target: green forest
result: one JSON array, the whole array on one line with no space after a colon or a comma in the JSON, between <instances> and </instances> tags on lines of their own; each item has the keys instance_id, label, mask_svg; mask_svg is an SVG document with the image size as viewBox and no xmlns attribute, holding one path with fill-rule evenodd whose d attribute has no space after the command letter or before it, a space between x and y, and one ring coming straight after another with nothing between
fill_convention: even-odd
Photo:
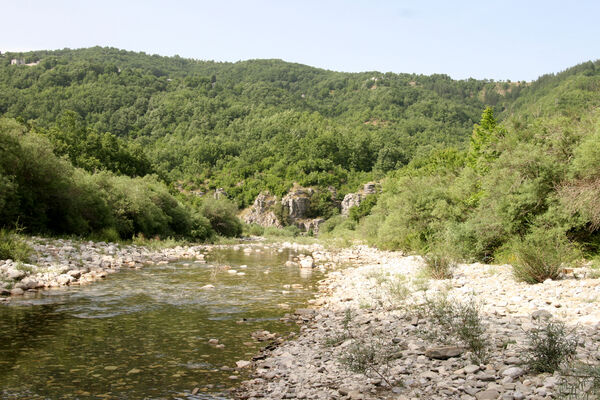
<instances>
[{"instance_id":1,"label":"green forest","mask_svg":"<svg viewBox=\"0 0 600 400\"><path fill-rule=\"evenodd\" d=\"M255 60L227 63L158 56L107 48L97 48L1 54L0 68L0 225L11 229L16 223L30 233L81 235L116 240L137 235L207 239L215 235L240 236L244 228L236 217L238 210L249 206L263 190L281 198L295 183L321 192L314 212L328 218L322 235L358 238L381 248L427 253L441 252L458 260L505 261L537 251L568 259L599 254L600 238L600 62L589 62L527 82L480 80L454 80L445 75L425 75L372 72L342 73L276 60ZM341 198L370 180L380 182L383 190L352 212L348 219L338 215ZM213 200L211 193L222 187L229 199ZM10 65L15 57L31 65ZM207 193L203 198L191 193Z\"/></svg>"}]
</instances>

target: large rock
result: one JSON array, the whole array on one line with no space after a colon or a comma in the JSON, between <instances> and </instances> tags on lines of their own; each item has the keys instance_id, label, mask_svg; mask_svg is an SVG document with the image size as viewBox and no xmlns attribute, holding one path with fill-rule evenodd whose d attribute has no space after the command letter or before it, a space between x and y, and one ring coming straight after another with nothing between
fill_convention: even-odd
<instances>
[{"instance_id":1,"label":"large rock","mask_svg":"<svg viewBox=\"0 0 600 400\"><path fill-rule=\"evenodd\" d=\"M293 220L306 218L307 213L310 206L310 199L314 192L313 188L305 188L297 186L293 186L295 187L286 195L282 198L281 202L287 211L288 217Z\"/></svg>"},{"instance_id":2,"label":"large rock","mask_svg":"<svg viewBox=\"0 0 600 400\"><path fill-rule=\"evenodd\" d=\"M346 195L342 201L341 206L341 214L345 216L347 216L349 213L350 208L357 206L359 206L361 201L362 201L362 194L358 193L350 193Z\"/></svg>"},{"instance_id":3,"label":"large rock","mask_svg":"<svg viewBox=\"0 0 600 400\"><path fill-rule=\"evenodd\" d=\"M282 226L276 215L272 210L277 201L275 197L270 195L267 191L258 195L251 207L243 212L241 216L242 220L249 224L257 224L264 227L276 227L281 228Z\"/></svg>"},{"instance_id":4,"label":"large rock","mask_svg":"<svg viewBox=\"0 0 600 400\"><path fill-rule=\"evenodd\" d=\"M299 221L296 222L296 226L297 226L302 230L306 232L312 231L314 235L318 234L320 226L326 221L322 218L314 218L316 219L311 219Z\"/></svg>"},{"instance_id":5,"label":"large rock","mask_svg":"<svg viewBox=\"0 0 600 400\"><path fill-rule=\"evenodd\" d=\"M357 206L369 195L377 193L377 184L373 182L368 183L364 184L362 189L355 193L350 193L346 195L342 201L341 206L341 215L348 216L350 208Z\"/></svg>"},{"instance_id":6,"label":"large rock","mask_svg":"<svg viewBox=\"0 0 600 400\"><path fill-rule=\"evenodd\" d=\"M425 351L425 355L430 358L444 360L454 357L460 356L465 350L461 347L457 346L453 346L437 346L429 348Z\"/></svg>"}]
</instances>

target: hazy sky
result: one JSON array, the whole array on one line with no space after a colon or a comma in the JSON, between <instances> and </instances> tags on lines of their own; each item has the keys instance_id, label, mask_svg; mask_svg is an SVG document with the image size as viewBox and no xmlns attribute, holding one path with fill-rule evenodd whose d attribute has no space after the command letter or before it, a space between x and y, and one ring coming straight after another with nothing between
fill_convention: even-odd
<instances>
[{"instance_id":1,"label":"hazy sky","mask_svg":"<svg viewBox=\"0 0 600 400\"><path fill-rule=\"evenodd\" d=\"M543 0L460 1L358 0L216 0L212 1L70 0L0 0L0 51L89 47L95 45L108 46L156 54L222 61L235 61L256 58L276 58L339 71L366 71L432 73L444 73L456 78L479 78L531 80L545 73L559 71L581 62L600 58L600 0Z\"/></svg>"}]
</instances>

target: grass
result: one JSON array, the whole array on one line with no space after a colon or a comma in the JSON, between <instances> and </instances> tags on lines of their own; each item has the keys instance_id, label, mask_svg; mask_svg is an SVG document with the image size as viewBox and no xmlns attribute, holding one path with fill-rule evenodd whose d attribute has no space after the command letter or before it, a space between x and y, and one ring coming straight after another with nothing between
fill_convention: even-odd
<instances>
[{"instance_id":1,"label":"grass","mask_svg":"<svg viewBox=\"0 0 600 400\"><path fill-rule=\"evenodd\" d=\"M342 321L342 331L335 335L327 338L324 342L324 347L334 347L339 345L347 340L352 338L350 331L350 324L354 316L352 309L348 308L345 311L344 319Z\"/></svg>"},{"instance_id":2,"label":"grass","mask_svg":"<svg viewBox=\"0 0 600 400\"><path fill-rule=\"evenodd\" d=\"M440 252L433 252L428 254L424 257L425 263L423 270L425 275L430 278L435 279L448 279L452 278L453 274L456 264L452 257L444 253Z\"/></svg>"},{"instance_id":3,"label":"grass","mask_svg":"<svg viewBox=\"0 0 600 400\"><path fill-rule=\"evenodd\" d=\"M565 400L594 400L600 398L600 366L596 365L580 365L568 371L566 371L561 375L561 379L558 386L558 398Z\"/></svg>"},{"instance_id":4,"label":"grass","mask_svg":"<svg viewBox=\"0 0 600 400\"><path fill-rule=\"evenodd\" d=\"M528 343L525 352L526 362L531 370L542 373L547 372L552 373L558 370L564 365L573 359L576 353L577 343L577 337L574 331L567 332L564 322L558 321L550 320L544 322L527 332Z\"/></svg>"},{"instance_id":5,"label":"grass","mask_svg":"<svg viewBox=\"0 0 600 400\"><path fill-rule=\"evenodd\" d=\"M188 241L176 239L171 237L164 239L160 239L159 237L151 238L147 238L142 235L143 234L139 234L133 238L131 244L146 247L153 250L158 250L167 248L171 248L179 246L184 246L190 243L186 242Z\"/></svg>"},{"instance_id":6,"label":"grass","mask_svg":"<svg viewBox=\"0 0 600 400\"><path fill-rule=\"evenodd\" d=\"M384 339L376 337L372 337L367 339L356 340L348 347L340 358L340 362L351 371L369 376L375 375L383 380L389 387L393 387L392 378L388 375L389 367L389 362L395 359L400 358L401 354L397 346L387 343Z\"/></svg>"},{"instance_id":7,"label":"grass","mask_svg":"<svg viewBox=\"0 0 600 400\"><path fill-rule=\"evenodd\" d=\"M474 363L481 364L487 362L489 355L490 345L488 341L485 337L485 328L480 315L480 307L472 298L466 302L450 301L446 294L440 294L433 298L426 298L424 303L417 307L417 312L419 317L427 319L430 323L429 329L420 333L429 340L444 343L448 343L452 341L458 341L464 345L471 353L471 358Z\"/></svg>"},{"instance_id":8,"label":"grass","mask_svg":"<svg viewBox=\"0 0 600 400\"><path fill-rule=\"evenodd\" d=\"M570 259L574 253L569 244L562 239L549 236L536 235L516 243L512 246L515 258L513 265L513 275L517 280L532 284L544 282L547 279L555 279L559 278L564 266Z\"/></svg>"},{"instance_id":9,"label":"grass","mask_svg":"<svg viewBox=\"0 0 600 400\"><path fill-rule=\"evenodd\" d=\"M33 251L20 233L20 230L11 231L4 229L0 229L0 259L10 259L21 262L29 262Z\"/></svg>"}]
</instances>

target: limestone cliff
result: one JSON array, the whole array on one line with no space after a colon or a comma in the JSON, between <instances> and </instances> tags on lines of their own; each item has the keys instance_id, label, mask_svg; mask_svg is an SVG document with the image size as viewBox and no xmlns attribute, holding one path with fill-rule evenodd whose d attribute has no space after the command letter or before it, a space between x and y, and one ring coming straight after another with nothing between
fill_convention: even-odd
<instances>
[{"instance_id":1,"label":"limestone cliff","mask_svg":"<svg viewBox=\"0 0 600 400\"><path fill-rule=\"evenodd\" d=\"M342 201L341 206L341 215L348 216L350 208L357 206L370 194L375 194L377 191L377 184L373 182L370 182L363 185L363 188L359 192L347 194Z\"/></svg>"}]
</instances>

